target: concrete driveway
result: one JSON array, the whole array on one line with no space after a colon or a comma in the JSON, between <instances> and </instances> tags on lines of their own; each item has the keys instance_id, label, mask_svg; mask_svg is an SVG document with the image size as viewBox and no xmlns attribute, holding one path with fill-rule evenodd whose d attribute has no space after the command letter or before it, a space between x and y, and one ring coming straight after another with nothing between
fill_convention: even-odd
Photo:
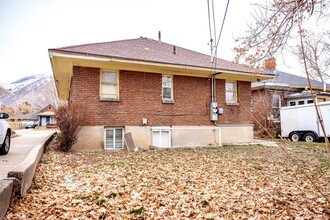
<instances>
[{"instance_id":1,"label":"concrete driveway","mask_svg":"<svg viewBox=\"0 0 330 220\"><path fill-rule=\"evenodd\" d=\"M35 170L38 163L43 154L44 148L55 132L54 130L19 130L15 131L18 136L12 139L9 154L0 156L0 219L3 218L13 198L14 194L23 197L27 192L31 185Z\"/></svg>"},{"instance_id":2,"label":"concrete driveway","mask_svg":"<svg viewBox=\"0 0 330 220\"><path fill-rule=\"evenodd\" d=\"M28 155L32 148L45 141L47 137L55 131L45 130L23 129L25 130L17 130L15 131L18 137L12 138L10 152L6 155L0 155L0 179L6 179L9 171L12 171L14 167L23 161Z\"/></svg>"}]
</instances>

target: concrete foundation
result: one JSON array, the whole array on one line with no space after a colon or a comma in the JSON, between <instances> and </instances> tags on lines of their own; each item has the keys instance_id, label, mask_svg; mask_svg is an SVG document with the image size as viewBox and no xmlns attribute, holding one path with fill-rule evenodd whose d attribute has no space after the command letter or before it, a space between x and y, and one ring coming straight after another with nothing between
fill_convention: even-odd
<instances>
[{"instance_id":1,"label":"concrete foundation","mask_svg":"<svg viewBox=\"0 0 330 220\"><path fill-rule=\"evenodd\" d=\"M219 127L207 126L189 126L191 127L183 126L175 126L171 128L172 142L172 146L175 147L189 147L212 146L220 146L222 145L221 140L221 130Z\"/></svg>"},{"instance_id":2,"label":"concrete foundation","mask_svg":"<svg viewBox=\"0 0 330 220\"><path fill-rule=\"evenodd\" d=\"M238 124L234 125L220 125L221 131L221 136L222 144L230 144L243 143L247 143L253 141L254 137L253 132L253 124Z\"/></svg>"},{"instance_id":3,"label":"concrete foundation","mask_svg":"<svg viewBox=\"0 0 330 220\"><path fill-rule=\"evenodd\" d=\"M104 148L104 127L102 126L87 126L82 128L78 134L78 136L77 143L72 146L71 150L76 151L102 151Z\"/></svg>"},{"instance_id":4,"label":"concrete foundation","mask_svg":"<svg viewBox=\"0 0 330 220\"><path fill-rule=\"evenodd\" d=\"M189 147L212 146L221 146L222 144L241 143L247 143L253 141L253 124L234 124L230 125L210 126L177 126L167 127L170 132L170 147ZM91 126L89 127L84 127L78 135L78 141L71 149L75 151L98 151L104 149L104 126ZM154 127L148 126L127 126L123 128L125 133L131 132L134 142L138 148L148 148L152 145L153 133L152 131Z\"/></svg>"}]
</instances>

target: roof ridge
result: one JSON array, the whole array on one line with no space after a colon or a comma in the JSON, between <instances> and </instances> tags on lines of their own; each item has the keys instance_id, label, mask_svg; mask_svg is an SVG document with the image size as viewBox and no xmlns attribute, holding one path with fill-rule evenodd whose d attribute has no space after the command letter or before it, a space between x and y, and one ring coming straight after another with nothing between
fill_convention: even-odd
<instances>
[{"instance_id":1,"label":"roof ridge","mask_svg":"<svg viewBox=\"0 0 330 220\"><path fill-rule=\"evenodd\" d=\"M236 63L237 62L227 60L217 57L212 64L211 60L211 56L205 53L186 48L162 41L151 38L143 37L139 38L135 38L113 41L101 42L84 44L65 47L49 49L49 51L67 52L70 53L83 54L106 57L119 58L160 63L179 65L183 65L227 70L245 72L253 72L257 71L244 65ZM149 47L156 50L149 51ZM177 56L173 56L174 53Z\"/></svg>"},{"instance_id":2,"label":"roof ridge","mask_svg":"<svg viewBox=\"0 0 330 220\"><path fill-rule=\"evenodd\" d=\"M71 46L67 46L55 48L48 49L50 50L54 50L67 49L78 47L85 46L98 45L112 43L128 41L135 40L143 38L141 37L139 38L135 38L120 40L109 41L101 42L88 43L72 45Z\"/></svg>"},{"instance_id":3,"label":"roof ridge","mask_svg":"<svg viewBox=\"0 0 330 220\"><path fill-rule=\"evenodd\" d=\"M305 79L307 80L307 77L306 76L302 76L294 74L288 73L283 71L279 71L281 75L281 73L282 73L294 76L295 77ZM311 81L319 83L321 83L323 82L315 79L310 78Z\"/></svg>"}]
</instances>

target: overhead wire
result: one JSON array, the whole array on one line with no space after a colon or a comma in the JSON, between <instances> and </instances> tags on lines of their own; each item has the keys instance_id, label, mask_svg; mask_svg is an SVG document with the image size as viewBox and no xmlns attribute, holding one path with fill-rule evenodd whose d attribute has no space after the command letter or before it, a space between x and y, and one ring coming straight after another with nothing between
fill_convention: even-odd
<instances>
[{"instance_id":1,"label":"overhead wire","mask_svg":"<svg viewBox=\"0 0 330 220\"><path fill-rule=\"evenodd\" d=\"M215 51L214 53L216 58L217 58L217 53L219 44L223 30L223 29L227 15L229 5L230 1L231 0L227 0L227 3L224 15L222 22L221 28L219 34L218 38L217 39L215 47ZM216 69L216 59L215 61L215 66L214 66Z\"/></svg>"},{"instance_id":2,"label":"overhead wire","mask_svg":"<svg viewBox=\"0 0 330 220\"><path fill-rule=\"evenodd\" d=\"M214 76L217 66L217 52L219 44L227 14L228 8L230 1L231 0L227 0L227 3L221 27L218 38L217 37L215 13L215 9L214 0L212 0L212 5L211 10L212 8L212 13L213 31L212 28L211 22L210 7L210 2L209 0L207 1L208 7L208 13L209 25L210 39L211 59L212 64L211 71L212 94L212 102L217 100L216 99L216 85L215 76ZM214 40L215 44L213 44L212 34L213 35L214 33Z\"/></svg>"},{"instance_id":3,"label":"overhead wire","mask_svg":"<svg viewBox=\"0 0 330 220\"><path fill-rule=\"evenodd\" d=\"M208 10L208 14L209 28L210 40L211 54L211 58L212 60L213 52L213 46L212 31L211 22L210 9L209 0L207 0Z\"/></svg>"},{"instance_id":4,"label":"overhead wire","mask_svg":"<svg viewBox=\"0 0 330 220\"><path fill-rule=\"evenodd\" d=\"M211 20L210 9L210 4L209 0L207 0L208 11L208 15L209 27L210 40L209 44L211 53L211 61L213 64L213 41ZM212 73L212 72L213 67L211 70L211 95L212 93L211 98L211 102L214 102L214 77Z\"/></svg>"},{"instance_id":5,"label":"overhead wire","mask_svg":"<svg viewBox=\"0 0 330 220\"><path fill-rule=\"evenodd\" d=\"M214 4L214 0L212 0L212 18L213 22L214 36L214 40L216 43L216 32L217 34L216 29L215 14L214 7L215 9Z\"/></svg>"}]
</instances>

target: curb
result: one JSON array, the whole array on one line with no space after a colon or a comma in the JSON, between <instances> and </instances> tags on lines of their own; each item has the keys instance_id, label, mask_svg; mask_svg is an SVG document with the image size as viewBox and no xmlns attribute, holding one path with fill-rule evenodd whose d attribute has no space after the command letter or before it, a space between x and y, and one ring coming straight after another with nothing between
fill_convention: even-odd
<instances>
[{"instance_id":1,"label":"curb","mask_svg":"<svg viewBox=\"0 0 330 220\"><path fill-rule=\"evenodd\" d=\"M25 196L31 185L37 165L42 157L43 155L45 146L52 140L53 136L56 132L56 130L48 135L45 139L35 146L29 153L25 159L21 163L14 167L12 171L8 172L7 179L0 180L0 219L3 219L10 204L14 200L14 196L17 195L21 197Z\"/></svg>"},{"instance_id":2,"label":"curb","mask_svg":"<svg viewBox=\"0 0 330 220\"><path fill-rule=\"evenodd\" d=\"M3 219L6 213L8 208L9 208L10 202L12 199L13 185L13 181L8 179L9 180L5 179L4 180L0 180L0 219Z\"/></svg>"}]
</instances>

